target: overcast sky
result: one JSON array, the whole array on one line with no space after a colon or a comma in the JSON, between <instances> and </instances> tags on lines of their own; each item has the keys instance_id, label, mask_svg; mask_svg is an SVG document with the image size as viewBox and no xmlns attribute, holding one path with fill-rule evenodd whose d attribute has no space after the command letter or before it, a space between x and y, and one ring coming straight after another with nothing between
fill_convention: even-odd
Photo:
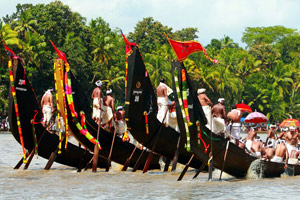
<instances>
[{"instance_id":1,"label":"overcast sky","mask_svg":"<svg viewBox=\"0 0 300 200\"><path fill-rule=\"evenodd\" d=\"M300 0L62 0L62 2L70 7L72 11L78 12L89 21L97 17L101 17L110 24L111 28L118 28L122 29L124 33L133 32L135 25L145 17L152 17L156 20L169 27L172 27L174 31L189 27L194 27L198 28L198 41L204 45L210 43L211 39L221 39L225 35L232 38L242 46L241 39L243 33L246 27L270 26L279 25L300 30L300 11L299 13L300 4ZM0 0L0 14L1 18L7 14L11 14L16 11L16 4L30 3L34 4L41 3L48 3L52 0Z\"/></svg>"}]
</instances>

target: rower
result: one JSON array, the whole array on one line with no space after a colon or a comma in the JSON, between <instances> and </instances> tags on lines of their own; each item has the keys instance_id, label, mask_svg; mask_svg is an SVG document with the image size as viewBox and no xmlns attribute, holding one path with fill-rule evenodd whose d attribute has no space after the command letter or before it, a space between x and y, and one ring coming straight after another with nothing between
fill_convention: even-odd
<instances>
[{"instance_id":1,"label":"rower","mask_svg":"<svg viewBox=\"0 0 300 200\"><path fill-rule=\"evenodd\" d=\"M219 103L213 106L212 111L212 117L213 115L212 122L212 132L215 132L213 133L218 134L224 136L226 130L225 123L227 120L225 108L224 104L225 100L224 98L219 98L218 101Z\"/></svg>"},{"instance_id":2,"label":"rower","mask_svg":"<svg viewBox=\"0 0 300 200\"><path fill-rule=\"evenodd\" d=\"M104 104L103 109L103 115L102 122L103 126L108 125L109 132L111 129L111 127L114 127L113 118L113 114L115 111L115 107L114 103L115 101L113 97L112 96L112 89L108 89L106 92L106 96L103 99Z\"/></svg>"},{"instance_id":3,"label":"rower","mask_svg":"<svg viewBox=\"0 0 300 200\"><path fill-rule=\"evenodd\" d=\"M103 81L99 80L95 82L96 87L93 91L91 97L93 100L93 108L92 119L95 120L98 125L101 125L99 124L100 122L101 110L103 105L102 92L101 90L102 82Z\"/></svg>"},{"instance_id":4,"label":"rower","mask_svg":"<svg viewBox=\"0 0 300 200\"><path fill-rule=\"evenodd\" d=\"M53 107L53 97L52 92L53 94L53 89L48 89L44 94L41 100L41 105L43 113L43 120L42 124L44 127L47 126L50 121L51 117L52 117L54 108Z\"/></svg>"},{"instance_id":5,"label":"rower","mask_svg":"<svg viewBox=\"0 0 300 200\"><path fill-rule=\"evenodd\" d=\"M205 93L206 89L205 88L201 88L197 90L198 96L199 101L201 105L205 115L207 119L207 122L206 127L209 129L211 129L211 108L213 105L213 104L210 99L209 99Z\"/></svg>"},{"instance_id":6,"label":"rower","mask_svg":"<svg viewBox=\"0 0 300 200\"><path fill-rule=\"evenodd\" d=\"M160 83L156 89L157 93L157 101L158 109L157 118L161 123L167 122L165 123L168 124L168 113L167 114L165 118L164 122L163 121L166 112L168 112L168 98L167 91L168 86L165 83L165 79L161 78L160 81Z\"/></svg>"}]
</instances>

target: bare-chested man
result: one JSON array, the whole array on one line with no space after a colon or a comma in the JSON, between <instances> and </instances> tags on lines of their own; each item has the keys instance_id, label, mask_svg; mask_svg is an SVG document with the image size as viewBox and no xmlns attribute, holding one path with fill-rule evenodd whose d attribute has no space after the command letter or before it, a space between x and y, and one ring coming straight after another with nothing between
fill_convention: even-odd
<instances>
[{"instance_id":1,"label":"bare-chested man","mask_svg":"<svg viewBox=\"0 0 300 200\"><path fill-rule=\"evenodd\" d=\"M289 164L298 164L299 152L297 150L296 146L298 142L300 139L300 135L296 133L295 128L296 127L290 127L288 132L287 132L285 136L287 151L288 149L289 159Z\"/></svg>"},{"instance_id":2,"label":"bare-chested man","mask_svg":"<svg viewBox=\"0 0 300 200\"><path fill-rule=\"evenodd\" d=\"M48 89L43 96L41 100L41 105L43 113L43 117L44 119L42 123L44 127L48 125L52 116L54 108L53 105L53 94L52 96L53 89Z\"/></svg>"},{"instance_id":3,"label":"bare-chested man","mask_svg":"<svg viewBox=\"0 0 300 200\"><path fill-rule=\"evenodd\" d=\"M240 121L242 116L242 112L240 110L236 109L236 106L234 105L232 105L231 111L228 113L227 118L231 121L230 128L230 132L231 136L235 139L235 144L238 145L239 145L240 134L241 130L241 125Z\"/></svg>"},{"instance_id":4,"label":"bare-chested man","mask_svg":"<svg viewBox=\"0 0 300 200\"><path fill-rule=\"evenodd\" d=\"M157 99L158 109L157 118L162 124L166 112L168 112L168 99L167 90L167 84L166 86L165 81L162 77L160 80L160 83L156 89L157 93ZM168 124L168 113L167 113L166 117L164 121Z\"/></svg>"},{"instance_id":5,"label":"bare-chested man","mask_svg":"<svg viewBox=\"0 0 300 200\"><path fill-rule=\"evenodd\" d=\"M275 152L275 156L270 160L273 162L277 162L281 163L285 158L285 166L283 167L287 168L288 160L289 160L289 156L287 148L284 142L280 142L282 143L278 143L276 146Z\"/></svg>"},{"instance_id":6,"label":"bare-chested man","mask_svg":"<svg viewBox=\"0 0 300 200\"><path fill-rule=\"evenodd\" d=\"M198 94L198 98L203 110L205 115L207 119L207 122L206 127L209 129L211 129L211 108L213 105L213 104L210 99L209 99L205 93L206 89L204 88L200 88L200 90L199 88L197 92Z\"/></svg>"},{"instance_id":7,"label":"bare-chested man","mask_svg":"<svg viewBox=\"0 0 300 200\"><path fill-rule=\"evenodd\" d=\"M122 137L126 130L125 129L125 124L124 119L125 115L125 111L124 111L122 106L118 106L117 108L117 112L115 114L116 118L115 116L115 120L117 131L117 135L120 137Z\"/></svg>"},{"instance_id":8,"label":"bare-chested man","mask_svg":"<svg viewBox=\"0 0 300 200\"><path fill-rule=\"evenodd\" d=\"M101 125L99 124L100 122L101 110L103 105L102 92L101 90L102 82L103 81L99 80L95 83L97 87L94 89L92 94L91 97L93 100L93 110L92 119L95 120L98 125Z\"/></svg>"},{"instance_id":9,"label":"bare-chested man","mask_svg":"<svg viewBox=\"0 0 300 200\"><path fill-rule=\"evenodd\" d=\"M103 99L104 103L103 114L102 124L108 124L109 131L110 129L111 131L111 127L115 125L113 124L112 123L113 115L115 111L114 98L112 96L112 89L108 89L106 92L106 96Z\"/></svg>"},{"instance_id":10,"label":"bare-chested man","mask_svg":"<svg viewBox=\"0 0 300 200\"><path fill-rule=\"evenodd\" d=\"M212 131L216 134L224 135L224 134L226 130L225 123L227 120L225 108L224 104L225 100L224 98L219 98L218 101L219 103L213 106L212 111L212 117L213 115L212 124Z\"/></svg>"},{"instance_id":11,"label":"bare-chested man","mask_svg":"<svg viewBox=\"0 0 300 200\"><path fill-rule=\"evenodd\" d=\"M254 151L252 148L252 144L254 140L257 135L256 128L251 128L249 132L248 133L248 134L245 139L246 140L245 145L246 149L251 152L255 152Z\"/></svg>"}]
</instances>

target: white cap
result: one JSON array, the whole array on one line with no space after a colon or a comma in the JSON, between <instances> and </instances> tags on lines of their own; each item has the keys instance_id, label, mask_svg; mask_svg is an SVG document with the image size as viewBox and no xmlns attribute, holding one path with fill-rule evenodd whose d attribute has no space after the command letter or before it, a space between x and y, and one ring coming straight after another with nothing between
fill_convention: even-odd
<instances>
[{"instance_id":1,"label":"white cap","mask_svg":"<svg viewBox=\"0 0 300 200\"><path fill-rule=\"evenodd\" d=\"M293 126L290 126L289 129L290 130L294 130L297 129Z\"/></svg>"},{"instance_id":2,"label":"white cap","mask_svg":"<svg viewBox=\"0 0 300 200\"><path fill-rule=\"evenodd\" d=\"M276 128L276 125L272 124L271 123L270 128Z\"/></svg>"},{"instance_id":3,"label":"white cap","mask_svg":"<svg viewBox=\"0 0 300 200\"><path fill-rule=\"evenodd\" d=\"M218 102L222 103L220 102L225 101L225 99L223 98L219 98L218 101Z\"/></svg>"},{"instance_id":4,"label":"white cap","mask_svg":"<svg viewBox=\"0 0 300 200\"><path fill-rule=\"evenodd\" d=\"M201 88L197 90L197 92L198 94L203 93L207 90L205 88Z\"/></svg>"},{"instance_id":5,"label":"white cap","mask_svg":"<svg viewBox=\"0 0 300 200\"><path fill-rule=\"evenodd\" d=\"M106 92L107 96L109 94L112 94L112 89L108 89Z\"/></svg>"},{"instance_id":6,"label":"white cap","mask_svg":"<svg viewBox=\"0 0 300 200\"><path fill-rule=\"evenodd\" d=\"M117 109L118 110L122 110L124 108L122 106L118 106Z\"/></svg>"},{"instance_id":7,"label":"white cap","mask_svg":"<svg viewBox=\"0 0 300 200\"><path fill-rule=\"evenodd\" d=\"M102 86L102 82L103 81L99 80L95 82L96 86L101 87Z\"/></svg>"}]
</instances>

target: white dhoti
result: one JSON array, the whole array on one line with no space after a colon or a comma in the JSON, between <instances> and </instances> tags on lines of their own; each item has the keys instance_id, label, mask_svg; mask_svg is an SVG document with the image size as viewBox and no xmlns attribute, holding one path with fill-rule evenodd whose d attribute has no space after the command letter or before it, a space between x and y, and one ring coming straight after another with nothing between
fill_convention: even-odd
<instances>
[{"instance_id":1,"label":"white dhoti","mask_svg":"<svg viewBox=\"0 0 300 200\"><path fill-rule=\"evenodd\" d=\"M298 151L297 150L296 146L286 143L286 146L288 151L289 157L291 154L292 150Z\"/></svg>"},{"instance_id":2,"label":"white dhoti","mask_svg":"<svg viewBox=\"0 0 300 200\"><path fill-rule=\"evenodd\" d=\"M279 163L283 162L283 157L279 157L275 155L271 160L271 162L275 162Z\"/></svg>"},{"instance_id":3,"label":"white dhoti","mask_svg":"<svg viewBox=\"0 0 300 200\"><path fill-rule=\"evenodd\" d=\"M251 140L246 140L245 146L250 152L251 150L251 149L253 141Z\"/></svg>"},{"instance_id":4,"label":"white dhoti","mask_svg":"<svg viewBox=\"0 0 300 200\"><path fill-rule=\"evenodd\" d=\"M225 122L226 121L222 118L218 117L214 117L212 120L212 131L216 134L220 134L218 133L224 132L226 131Z\"/></svg>"},{"instance_id":5,"label":"white dhoti","mask_svg":"<svg viewBox=\"0 0 300 200\"><path fill-rule=\"evenodd\" d=\"M299 164L299 160L296 158L289 158L288 160L288 164L298 165Z\"/></svg>"},{"instance_id":6,"label":"white dhoti","mask_svg":"<svg viewBox=\"0 0 300 200\"><path fill-rule=\"evenodd\" d=\"M158 109L157 118L162 124L163 122L163 120L166 112L169 112L168 109L168 102L167 102L165 97L158 97L157 100ZM165 122L168 124L169 123L169 119L168 115L170 114L167 113L164 121Z\"/></svg>"},{"instance_id":7,"label":"white dhoti","mask_svg":"<svg viewBox=\"0 0 300 200\"><path fill-rule=\"evenodd\" d=\"M93 109L92 118L99 119L100 119L101 112L98 98L97 97L93 99ZM102 109L103 102L102 98L100 101L101 103L101 107Z\"/></svg>"},{"instance_id":8,"label":"white dhoti","mask_svg":"<svg viewBox=\"0 0 300 200\"><path fill-rule=\"evenodd\" d=\"M169 121L168 125L172 128L176 130L178 133L179 131L179 129L177 119L176 112L171 112L169 115Z\"/></svg>"},{"instance_id":9,"label":"white dhoti","mask_svg":"<svg viewBox=\"0 0 300 200\"><path fill-rule=\"evenodd\" d=\"M232 125L231 132L231 136L234 138L239 140L240 139L241 125L240 123L233 123Z\"/></svg>"},{"instance_id":10,"label":"white dhoti","mask_svg":"<svg viewBox=\"0 0 300 200\"><path fill-rule=\"evenodd\" d=\"M102 109L102 114L103 112L102 117L102 124L105 124L109 122L113 117L113 115L112 108L107 106L103 106L101 107Z\"/></svg>"},{"instance_id":11,"label":"white dhoti","mask_svg":"<svg viewBox=\"0 0 300 200\"><path fill-rule=\"evenodd\" d=\"M206 126L210 131L211 127L211 107L208 105L204 106L202 106L202 108L207 119L207 123Z\"/></svg>"},{"instance_id":12,"label":"white dhoti","mask_svg":"<svg viewBox=\"0 0 300 200\"><path fill-rule=\"evenodd\" d=\"M125 132L125 122L122 120L118 120L116 124L116 128L117 130L116 131L118 132L116 132L118 136L123 136L123 135Z\"/></svg>"},{"instance_id":13,"label":"white dhoti","mask_svg":"<svg viewBox=\"0 0 300 200\"><path fill-rule=\"evenodd\" d=\"M52 109L50 105L44 105L42 110L44 119L44 122L49 122L52 116Z\"/></svg>"}]
</instances>

